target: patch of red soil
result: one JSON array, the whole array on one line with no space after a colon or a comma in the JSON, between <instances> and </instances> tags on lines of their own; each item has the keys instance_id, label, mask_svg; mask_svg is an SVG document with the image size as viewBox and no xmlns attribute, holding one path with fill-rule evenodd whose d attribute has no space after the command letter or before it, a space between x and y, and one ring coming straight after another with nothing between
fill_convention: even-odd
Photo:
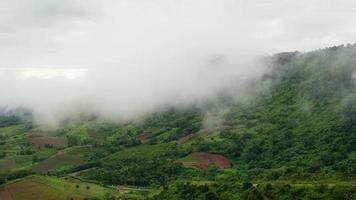
<instances>
[{"instance_id":1,"label":"patch of red soil","mask_svg":"<svg viewBox=\"0 0 356 200\"><path fill-rule=\"evenodd\" d=\"M8 191L10 190L4 189L0 189L0 200L12 200L12 197L10 192Z\"/></svg>"},{"instance_id":2,"label":"patch of red soil","mask_svg":"<svg viewBox=\"0 0 356 200\"><path fill-rule=\"evenodd\" d=\"M200 159L202 161L198 162L183 162L183 165L189 167L195 167L203 169L207 170L210 165L214 165L220 168L220 169L224 169L231 168L231 162L224 156L216 154L212 154L205 152L195 152L189 155Z\"/></svg>"}]
</instances>

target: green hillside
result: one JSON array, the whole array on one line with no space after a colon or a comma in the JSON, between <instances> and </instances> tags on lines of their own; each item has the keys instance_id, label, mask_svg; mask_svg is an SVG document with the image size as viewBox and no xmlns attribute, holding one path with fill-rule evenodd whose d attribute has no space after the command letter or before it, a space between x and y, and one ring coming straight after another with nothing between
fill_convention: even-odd
<instances>
[{"instance_id":1,"label":"green hillside","mask_svg":"<svg viewBox=\"0 0 356 200\"><path fill-rule=\"evenodd\" d=\"M62 198L61 194L78 199L90 198L107 199L207 199L211 200L262 199L356 199L356 46L349 45L329 48L306 53L293 52L278 54L264 59L269 68L262 78L251 86L251 94L237 99L238 94L222 94L218 100L208 101L203 104L168 108L125 123L112 123L95 116L64 121L57 130L43 131L28 117L13 112L1 111L0 123L0 197L10 191L13 199L24 199L30 191L15 190L18 184L38 184L30 187L41 188L49 193L36 199ZM226 165L220 168L211 163L218 163L223 160ZM207 118L212 116L216 123L207 124ZM90 191L83 190L84 185L90 185ZM58 138L62 141L60 145L55 144ZM33 137L44 137L40 140L34 140Z\"/></svg>"}]
</instances>

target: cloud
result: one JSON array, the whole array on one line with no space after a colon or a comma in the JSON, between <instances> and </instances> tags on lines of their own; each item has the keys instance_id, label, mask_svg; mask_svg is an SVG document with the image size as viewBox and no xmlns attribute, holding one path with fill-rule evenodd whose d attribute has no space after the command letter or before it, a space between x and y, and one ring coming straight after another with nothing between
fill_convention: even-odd
<instances>
[{"instance_id":1,"label":"cloud","mask_svg":"<svg viewBox=\"0 0 356 200\"><path fill-rule=\"evenodd\" d=\"M141 113L152 111L163 105L182 105L217 97L218 92L229 88L239 91L238 95L243 96L248 89L248 81L257 78L263 74L265 68L254 61L256 55L267 55L286 50L308 50L336 44L352 42L356 29L352 25L354 3L350 1L311 0L307 1L269 0L264 1L250 0L108 0L97 1L89 0L1 0L0 5L0 87L1 93L0 106L30 106L47 119L56 118L56 113L67 112L75 107L92 110L111 117L126 116L133 117Z\"/></svg>"}]
</instances>

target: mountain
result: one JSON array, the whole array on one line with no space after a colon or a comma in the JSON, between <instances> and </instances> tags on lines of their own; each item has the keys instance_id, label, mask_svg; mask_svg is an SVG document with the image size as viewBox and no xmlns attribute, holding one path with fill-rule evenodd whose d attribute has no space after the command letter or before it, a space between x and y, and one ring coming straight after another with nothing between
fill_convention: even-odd
<instances>
[{"instance_id":1,"label":"mountain","mask_svg":"<svg viewBox=\"0 0 356 200\"><path fill-rule=\"evenodd\" d=\"M3 111L0 120L0 197L10 196L17 200L26 192L30 194L40 181L43 186L44 196L34 196L33 199L113 199L117 198L132 199L219 199L223 200L234 199L356 199L356 45L347 45L328 48L307 53L291 52L277 54L264 59L269 69L260 81L256 82L257 88L242 100L235 100L234 95L226 95L218 101L181 108L169 108L129 122L121 123L109 122L98 117L94 117L73 121L68 120L55 131L45 131L15 112ZM54 195L59 192L66 191L64 195ZM63 189L66 184L71 188ZM26 184L29 190L23 189Z\"/></svg>"}]
</instances>

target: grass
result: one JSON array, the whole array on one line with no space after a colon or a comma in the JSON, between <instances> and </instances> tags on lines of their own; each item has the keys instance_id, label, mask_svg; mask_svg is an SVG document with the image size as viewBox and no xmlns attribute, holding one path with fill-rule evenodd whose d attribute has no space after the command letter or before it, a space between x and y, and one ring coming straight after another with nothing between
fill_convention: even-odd
<instances>
[{"instance_id":1,"label":"grass","mask_svg":"<svg viewBox=\"0 0 356 200\"><path fill-rule=\"evenodd\" d=\"M14 125L6 127L0 128L0 135L4 137L3 141L1 143L0 148L0 152L4 152L7 156L11 156L16 155L21 151L21 147L24 146L29 143L29 141L25 135L26 128L22 125Z\"/></svg>"},{"instance_id":2,"label":"grass","mask_svg":"<svg viewBox=\"0 0 356 200\"><path fill-rule=\"evenodd\" d=\"M202 157L197 156L194 154L189 154L188 156L175 160L178 162L197 162L199 163L204 162L204 159L200 158Z\"/></svg>"},{"instance_id":3,"label":"grass","mask_svg":"<svg viewBox=\"0 0 356 200\"><path fill-rule=\"evenodd\" d=\"M13 158L16 162L17 166L16 164L16 168L18 168L29 167L32 163L32 156L30 155L17 155L19 156L14 156Z\"/></svg>"},{"instance_id":4,"label":"grass","mask_svg":"<svg viewBox=\"0 0 356 200\"><path fill-rule=\"evenodd\" d=\"M19 156L14 156L8 157L4 159L0 160L0 172L13 171L11 170L20 169L30 168L30 167L32 163L32 156L30 155L17 155Z\"/></svg>"},{"instance_id":5,"label":"grass","mask_svg":"<svg viewBox=\"0 0 356 200\"><path fill-rule=\"evenodd\" d=\"M25 126L22 124L18 124L20 125L13 125L5 127L0 128L0 135L8 136L12 136L20 133L23 133L25 129Z\"/></svg>"},{"instance_id":6,"label":"grass","mask_svg":"<svg viewBox=\"0 0 356 200\"><path fill-rule=\"evenodd\" d=\"M25 199L30 200L65 200L70 199L81 200L87 198L94 198L103 199L105 194L112 191L112 189L74 179L72 178L61 178L45 176L40 176L36 175L25 178L15 182L9 183L6 187L11 194L14 200L21 200Z\"/></svg>"},{"instance_id":7,"label":"grass","mask_svg":"<svg viewBox=\"0 0 356 200\"><path fill-rule=\"evenodd\" d=\"M36 151L37 152L33 155L35 156L41 161L42 161L52 156L57 153L58 150L54 148L43 148L43 149Z\"/></svg>"}]
</instances>

